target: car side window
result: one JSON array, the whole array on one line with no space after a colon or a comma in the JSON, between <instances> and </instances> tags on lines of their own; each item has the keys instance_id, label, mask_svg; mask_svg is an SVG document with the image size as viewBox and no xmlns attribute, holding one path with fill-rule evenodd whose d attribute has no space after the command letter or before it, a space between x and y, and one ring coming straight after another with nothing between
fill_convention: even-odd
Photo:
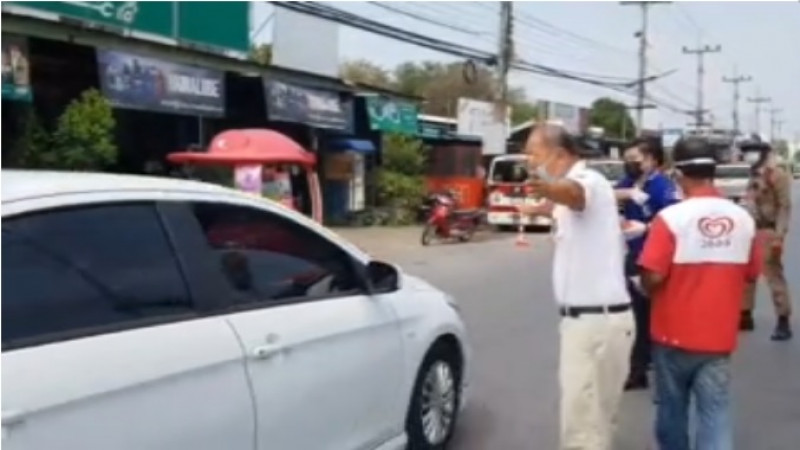
<instances>
[{"instance_id":1,"label":"car side window","mask_svg":"<svg viewBox=\"0 0 800 450\"><path fill-rule=\"evenodd\" d=\"M205 236L207 244L218 260L219 267L239 303L279 302L348 295L358 293L360 284L354 270L354 262L349 254L313 231L278 215L259 209L221 203L195 203L191 208Z\"/></svg>"},{"instance_id":2,"label":"car side window","mask_svg":"<svg viewBox=\"0 0 800 450\"><path fill-rule=\"evenodd\" d=\"M134 203L106 205L53 210L4 220L2 226L3 288L2 335L3 347L24 345L27 340L52 341L94 334L127 322L192 312L193 308L182 275L153 204Z\"/></svg>"}]
</instances>

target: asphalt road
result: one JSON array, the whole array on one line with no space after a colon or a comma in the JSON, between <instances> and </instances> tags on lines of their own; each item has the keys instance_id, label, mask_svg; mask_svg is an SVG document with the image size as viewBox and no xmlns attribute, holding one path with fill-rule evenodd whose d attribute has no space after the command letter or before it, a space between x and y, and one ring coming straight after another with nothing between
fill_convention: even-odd
<instances>
[{"instance_id":1,"label":"asphalt road","mask_svg":"<svg viewBox=\"0 0 800 450\"><path fill-rule=\"evenodd\" d=\"M481 242L421 247L415 230L392 230L385 239L352 237L356 242L376 256L398 263L411 273L420 275L452 294L459 300L469 331L474 352L471 397L452 446L456 450L512 450L557 448L558 420L557 351L557 317L550 283L552 246L548 234L530 235L531 247L515 248L513 234L483 236ZM756 315L757 328L754 333L742 336L739 349L734 358L735 422L736 448L743 450L797 450L800 446L800 336L788 343L773 343L769 339L774 319L771 301L762 282L759 292ZM615 450L652 450L652 410L650 392L625 393ZM785 264L795 298L796 310L800 310L800 197L800 185L795 184L792 235L788 242ZM800 335L800 321L796 313L793 325Z\"/></svg>"}]
</instances>

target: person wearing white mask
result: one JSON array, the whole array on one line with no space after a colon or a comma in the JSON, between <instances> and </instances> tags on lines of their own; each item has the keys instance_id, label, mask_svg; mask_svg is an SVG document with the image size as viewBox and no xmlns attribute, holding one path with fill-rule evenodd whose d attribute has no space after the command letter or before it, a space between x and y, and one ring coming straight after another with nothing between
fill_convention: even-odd
<instances>
[{"instance_id":1,"label":"person wearing white mask","mask_svg":"<svg viewBox=\"0 0 800 450\"><path fill-rule=\"evenodd\" d=\"M624 274L624 240L617 213L617 203L612 186L602 174L586 166L572 137L562 127L546 124L536 126L531 132L525 147L534 174L529 180L530 193L544 200L544 205L552 205L555 233L555 250L553 264L553 288L561 317L559 371L560 397L560 449L565 450L612 450L614 427L627 373L635 326ZM520 213L529 215L546 213L549 207L521 206Z\"/></svg>"}]
</instances>

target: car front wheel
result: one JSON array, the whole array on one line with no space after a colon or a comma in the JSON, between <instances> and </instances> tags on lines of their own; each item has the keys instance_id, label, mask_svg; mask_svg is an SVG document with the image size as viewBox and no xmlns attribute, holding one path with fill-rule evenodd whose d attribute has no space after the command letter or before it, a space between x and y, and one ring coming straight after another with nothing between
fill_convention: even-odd
<instances>
[{"instance_id":1,"label":"car front wheel","mask_svg":"<svg viewBox=\"0 0 800 450\"><path fill-rule=\"evenodd\" d=\"M431 350L426 357L417 376L406 422L406 428L409 439L408 450L442 450L452 437L455 427L459 411L461 370L457 354L447 346L438 345Z\"/></svg>"}]
</instances>

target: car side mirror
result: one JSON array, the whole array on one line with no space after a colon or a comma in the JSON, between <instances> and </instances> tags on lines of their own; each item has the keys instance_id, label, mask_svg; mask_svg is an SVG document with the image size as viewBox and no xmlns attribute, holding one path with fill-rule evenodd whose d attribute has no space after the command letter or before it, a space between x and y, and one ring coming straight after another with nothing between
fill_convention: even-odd
<instances>
[{"instance_id":1,"label":"car side mirror","mask_svg":"<svg viewBox=\"0 0 800 450\"><path fill-rule=\"evenodd\" d=\"M399 270L392 265L384 262L376 261L371 261L366 268L366 276L372 292L377 293L393 292L399 289Z\"/></svg>"}]
</instances>

